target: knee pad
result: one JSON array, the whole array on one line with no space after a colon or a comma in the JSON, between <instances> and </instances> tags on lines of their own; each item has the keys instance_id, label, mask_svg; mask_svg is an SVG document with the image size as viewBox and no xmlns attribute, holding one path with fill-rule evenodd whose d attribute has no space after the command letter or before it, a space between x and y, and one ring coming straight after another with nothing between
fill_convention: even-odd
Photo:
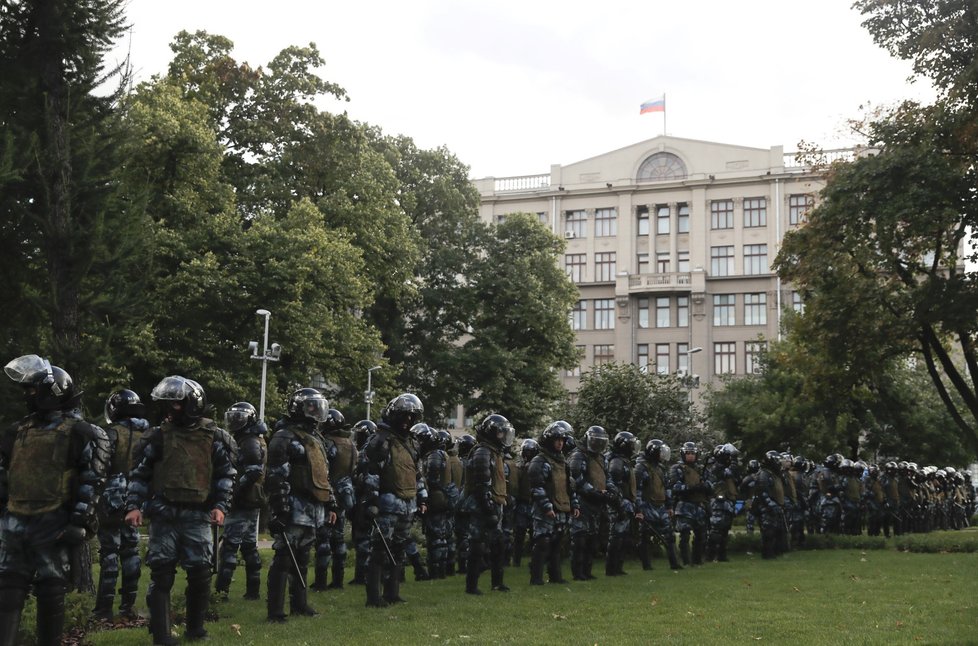
<instances>
[{"instance_id":1,"label":"knee pad","mask_svg":"<svg viewBox=\"0 0 978 646\"><path fill-rule=\"evenodd\" d=\"M119 555L116 553L108 553L103 556L100 564L102 576L112 577L117 575L119 571Z\"/></svg>"},{"instance_id":2,"label":"knee pad","mask_svg":"<svg viewBox=\"0 0 978 646\"><path fill-rule=\"evenodd\" d=\"M246 566L250 568L260 568L262 564L262 560L256 544L252 543L245 544L242 544L241 549Z\"/></svg>"},{"instance_id":3,"label":"knee pad","mask_svg":"<svg viewBox=\"0 0 978 646\"><path fill-rule=\"evenodd\" d=\"M122 560L122 575L127 578L135 576L138 577L141 569L141 560L137 553L127 557Z\"/></svg>"}]
</instances>

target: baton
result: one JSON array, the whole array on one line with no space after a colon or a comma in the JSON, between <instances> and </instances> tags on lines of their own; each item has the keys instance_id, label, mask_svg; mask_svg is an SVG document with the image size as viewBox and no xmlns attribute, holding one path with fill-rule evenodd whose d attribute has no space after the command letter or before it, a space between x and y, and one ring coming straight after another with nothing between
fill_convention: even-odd
<instances>
[{"instance_id":1,"label":"baton","mask_svg":"<svg viewBox=\"0 0 978 646\"><path fill-rule=\"evenodd\" d=\"M218 526L212 523L213 556L212 561L212 572L216 575L219 569L218 561L219 563L218 548L219 541L218 536Z\"/></svg>"},{"instance_id":2,"label":"baton","mask_svg":"<svg viewBox=\"0 0 978 646\"><path fill-rule=\"evenodd\" d=\"M374 527L381 539L381 540L390 559L392 566L396 566L397 563L389 546L384 536L382 531L380 529L376 519L373 519L373 523Z\"/></svg>"},{"instance_id":3,"label":"baton","mask_svg":"<svg viewBox=\"0 0 978 646\"><path fill-rule=\"evenodd\" d=\"M302 588L304 591L307 587L304 574L301 570L286 532L282 531L281 536L285 544L290 555L293 566Z\"/></svg>"}]
</instances>

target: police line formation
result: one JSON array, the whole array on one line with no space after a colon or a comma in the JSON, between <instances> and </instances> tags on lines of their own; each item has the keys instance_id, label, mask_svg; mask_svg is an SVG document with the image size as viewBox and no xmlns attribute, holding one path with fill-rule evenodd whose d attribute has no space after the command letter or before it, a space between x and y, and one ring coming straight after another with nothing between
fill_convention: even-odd
<instances>
[{"instance_id":1,"label":"police line formation","mask_svg":"<svg viewBox=\"0 0 978 646\"><path fill-rule=\"evenodd\" d=\"M98 619L111 619L118 583L121 615L134 617L140 573L139 526L148 518L149 628L154 644L178 644L171 631L170 593L178 565L187 572L185 639L203 639L212 582L225 599L241 553L247 600L260 599L262 561L257 547L259 513L267 504L274 554L266 574L267 620L285 623L287 595L290 615L315 615L306 591L344 588L346 555L345 526L349 523L356 556L352 584L364 584L368 608L403 602L399 588L407 563L419 579L464 575L466 593L480 595L479 576L489 569L492 591L506 592L505 566L519 566L528 551L530 584L562 583L563 542L569 536L570 572L574 580L594 579L593 564L604 546L604 575L622 575L626 543L636 551L644 569L650 569L650 543L662 545L672 569L727 559L727 541L734 517L743 507L750 529L759 522L763 558L773 558L813 533L885 534L965 527L975 510L975 490L965 472L889 461L880 468L829 454L817 469L811 461L774 450L741 466L737 447L722 443L703 457L695 442L684 442L675 463L665 442L652 438L641 451L634 434L621 430L612 439L600 425L588 428L578 443L568 422L556 421L515 450L515 429L502 414L489 414L476 426L476 435L458 438L422 423L423 403L414 394L401 394L385 406L380 423L363 420L350 427L319 390L304 387L292 393L271 434L249 402L234 403L224 414L225 429L206 417L206 393L198 382L181 376L166 376L150 393L160 408L161 424L150 428L140 396L130 390L115 391L105 403L105 429L81 419L81 394L65 371L34 354L9 361L4 372L23 387L29 414L0 439L0 646L14 645L26 596L32 587L38 609L37 643L60 644L70 546L97 535L100 546L100 570L94 614ZM425 564L410 531L419 517L428 550ZM311 560L315 578L306 584Z\"/></svg>"}]
</instances>

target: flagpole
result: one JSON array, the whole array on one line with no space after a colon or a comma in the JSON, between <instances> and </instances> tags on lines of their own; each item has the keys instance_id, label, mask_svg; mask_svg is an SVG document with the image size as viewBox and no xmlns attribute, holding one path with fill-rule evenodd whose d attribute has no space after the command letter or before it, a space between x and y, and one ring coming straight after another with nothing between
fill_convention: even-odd
<instances>
[{"instance_id":1,"label":"flagpole","mask_svg":"<svg viewBox=\"0 0 978 646\"><path fill-rule=\"evenodd\" d=\"M667 94L663 93L663 136L666 136L666 111L667 107L666 100L666 95Z\"/></svg>"}]
</instances>

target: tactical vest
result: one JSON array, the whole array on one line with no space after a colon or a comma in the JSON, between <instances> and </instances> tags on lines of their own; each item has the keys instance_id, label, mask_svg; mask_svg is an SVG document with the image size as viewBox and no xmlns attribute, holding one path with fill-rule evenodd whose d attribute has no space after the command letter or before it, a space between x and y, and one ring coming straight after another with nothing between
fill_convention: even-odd
<instances>
[{"instance_id":1,"label":"tactical vest","mask_svg":"<svg viewBox=\"0 0 978 646\"><path fill-rule=\"evenodd\" d=\"M166 421L160 427L163 446L162 457L153 470L153 491L171 503L179 505L199 505L204 503L210 495L213 468L212 457L214 437L214 421L202 417L193 427L182 427Z\"/></svg>"},{"instance_id":2,"label":"tactical vest","mask_svg":"<svg viewBox=\"0 0 978 646\"><path fill-rule=\"evenodd\" d=\"M618 483L620 493L623 499L632 501L636 498L634 496L636 489L636 482L634 470L630 466L623 458L622 460L623 463L622 468L626 478L620 483ZM618 460L622 458L614 458Z\"/></svg>"},{"instance_id":3,"label":"tactical vest","mask_svg":"<svg viewBox=\"0 0 978 646\"><path fill-rule=\"evenodd\" d=\"M777 475L769 472L772 483L771 490L769 494L773 500L783 507L785 499L783 480Z\"/></svg>"},{"instance_id":4,"label":"tactical vest","mask_svg":"<svg viewBox=\"0 0 978 646\"><path fill-rule=\"evenodd\" d=\"M663 505L666 501L666 491L664 482L661 474L658 468L651 464L646 463L646 468L648 472L649 476L645 482L643 488L642 496L645 501L658 505Z\"/></svg>"},{"instance_id":5,"label":"tactical vest","mask_svg":"<svg viewBox=\"0 0 978 646\"><path fill-rule=\"evenodd\" d=\"M524 464L517 467L519 472L518 481L518 485L516 489L516 498L519 502L528 503L532 501L532 496L530 490L530 486L528 470L528 464Z\"/></svg>"},{"instance_id":6,"label":"tactical vest","mask_svg":"<svg viewBox=\"0 0 978 646\"><path fill-rule=\"evenodd\" d=\"M564 461L559 461L545 453L541 453L549 464L551 468L551 478L546 484L546 492L553 505L555 511L564 512L571 512L570 494L568 487L568 483L566 469L566 465Z\"/></svg>"},{"instance_id":7,"label":"tactical vest","mask_svg":"<svg viewBox=\"0 0 978 646\"><path fill-rule=\"evenodd\" d=\"M696 468L682 463L682 466L684 482L687 487L695 486L701 484L701 477ZM707 500L707 496L705 492L698 491L693 493L686 493L685 500L698 504L703 503Z\"/></svg>"},{"instance_id":8,"label":"tactical vest","mask_svg":"<svg viewBox=\"0 0 978 646\"><path fill-rule=\"evenodd\" d=\"M898 501L900 497L898 482L896 478L891 477L886 480L885 489L887 499L895 501Z\"/></svg>"},{"instance_id":9,"label":"tactical vest","mask_svg":"<svg viewBox=\"0 0 978 646\"><path fill-rule=\"evenodd\" d=\"M463 483L463 465L461 459L456 455L448 454L447 462L449 477L452 483L453 483L461 490Z\"/></svg>"},{"instance_id":10,"label":"tactical vest","mask_svg":"<svg viewBox=\"0 0 978 646\"><path fill-rule=\"evenodd\" d=\"M588 482L599 492L606 491L607 487L607 475L601 462L600 456L596 456L584 453L587 464L587 468L586 477Z\"/></svg>"},{"instance_id":11,"label":"tactical vest","mask_svg":"<svg viewBox=\"0 0 978 646\"><path fill-rule=\"evenodd\" d=\"M35 515L56 510L71 501L75 472L67 466L73 426L80 420L66 417L53 428L45 428L30 422L18 427L8 472L8 508L11 512L23 515Z\"/></svg>"},{"instance_id":12,"label":"tactical vest","mask_svg":"<svg viewBox=\"0 0 978 646\"><path fill-rule=\"evenodd\" d=\"M797 496L797 492L794 481L790 476L786 478L780 478L786 486L786 494L789 499L794 502L798 500Z\"/></svg>"},{"instance_id":13,"label":"tactical vest","mask_svg":"<svg viewBox=\"0 0 978 646\"><path fill-rule=\"evenodd\" d=\"M305 462L293 461L290 466L289 482L293 492L309 496L318 501L324 503L332 500L332 489L329 477L329 467L325 451L322 443L315 435L296 427L289 429L303 446L306 459Z\"/></svg>"},{"instance_id":14,"label":"tactical vest","mask_svg":"<svg viewBox=\"0 0 978 646\"><path fill-rule=\"evenodd\" d=\"M883 503L885 499L882 486L878 480L874 480L871 484L871 490L874 501L879 504Z\"/></svg>"},{"instance_id":15,"label":"tactical vest","mask_svg":"<svg viewBox=\"0 0 978 646\"><path fill-rule=\"evenodd\" d=\"M515 496L519 490L521 485L520 471L514 460L505 460L504 464L507 469L506 483L507 489L507 496Z\"/></svg>"},{"instance_id":16,"label":"tactical vest","mask_svg":"<svg viewBox=\"0 0 978 646\"><path fill-rule=\"evenodd\" d=\"M720 482L719 495L722 495L725 499L733 501L737 500L738 496L738 491L737 484L733 478L725 478Z\"/></svg>"},{"instance_id":17,"label":"tactical vest","mask_svg":"<svg viewBox=\"0 0 978 646\"><path fill-rule=\"evenodd\" d=\"M330 439L336 448L336 455L331 466L331 475L334 482L338 482L345 477L352 477L355 469L356 457L356 452L354 444L350 438L339 436L330 436Z\"/></svg>"},{"instance_id":18,"label":"tactical vest","mask_svg":"<svg viewBox=\"0 0 978 646\"><path fill-rule=\"evenodd\" d=\"M263 462L261 473L257 479L249 486L247 491L242 496L240 500L243 507L250 509L260 508L267 502L264 490L265 472L265 465ZM266 462L267 460L267 444L263 435L258 434L253 437L259 443L261 454ZM241 469L239 464L239 477L241 474Z\"/></svg>"},{"instance_id":19,"label":"tactical vest","mask_svg":"<svg viewBox=\"0 0 978 646\"><path fill-rule=\"evenodd\" d=\"M494 451L489 451L493 458L493 476L491 486L491 492L494 502L498 504L505 504L507 497L507 484L506 480L504 460L502 455Z\"/></svg>"},{"instance_id":20,"label":"tactical vest","mask_svg":"<svg viewBox=\"0 0 978 646\"><path fill-rule=\"evenodd\" d=\"M857 478L849 477L846 481L846 497L849 502L858 502L861 498L861 483Z\"/></svg>"},{"instance_id":21,"label":"tactical vest","mask_svg":"<svg viewBox=\"0 0 978 646\"><path fill-rule=\"evenodd\" d=\"M431 452L425 459L426 463L424 469L425 476L428 476L428 499L427 504L429 512L436 513L448 511L450 507L449 500L443 488L451 483L448 478L449 474L449 464L447 456L442 471L437 478L432 474L431 467L426 464L438 451Z\"/></svg>"},{"instance_id":22,"label":"tactical vest","mask_svg":"<svg viewBox=\"0 0 978 646\"><path fill-rule=\"evenodd\" d=\"M137 441L142 432L138 432L129 424L118 422L106 429L108 435L114 442L115 448L107 474L116 474L120 473L128 475L133 466L133 455L137 445Z\"/></svg>"},{"instance_id":23,"label":"tactical vest","mask_svg":"<svg viewBox=\"0 0 978 646\"><path fill-rule=\"evenodd\" d=\"M393 493L399 498L406 500L413 499L417 494L417 477L414 453L400 438L390 435L388 441L390 457L384 466L381 473L381 491Z\"/></svg>"}]
</instances>

